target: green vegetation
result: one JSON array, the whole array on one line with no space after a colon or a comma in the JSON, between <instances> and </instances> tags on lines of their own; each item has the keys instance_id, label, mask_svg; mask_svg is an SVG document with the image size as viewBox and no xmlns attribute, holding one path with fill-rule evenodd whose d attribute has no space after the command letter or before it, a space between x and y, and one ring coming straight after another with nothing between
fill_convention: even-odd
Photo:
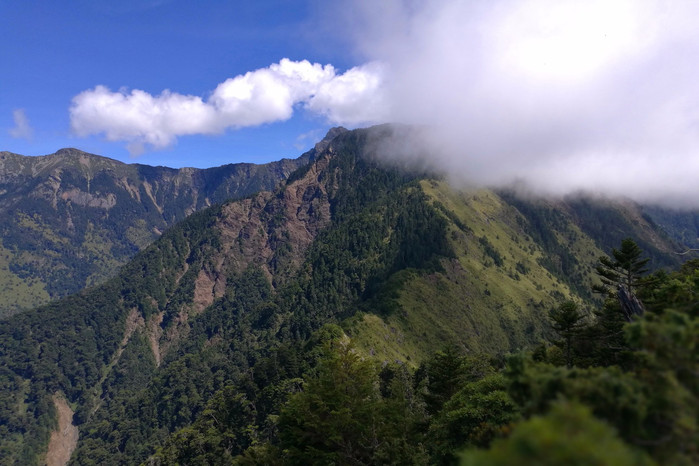
<instances>
[{"instance_id":1,"label":"green vegetation","mask_svg":"<svg viewBox=\"0 0 699 466\"><path fill-rule=\"evenodd\" d=\"M0 376L7 403L0 407L0 423L18 443L16 448L3 446L1 459L3 463L30 464L45 446L50 430L55 424L51 394L61 390L71 402L79 402L76 418L79 422L89 417L89 412L97 402L90 394L102 378L112 356L120 346L128 314L131 309L142 309L144 313L153 307L151 298L173 293L177 286L178 266L187 262L187 251L183 249L186 239L201 246L211 240L213 231L207 228L207 221L217 216L217 209L210 209L193 217L192 224L201 225L199 229L174 228L166 233L157 244L139 255L123 270L122 274L98 288L93 288L48 305L35 311L23 313L0 323L0 342L3 372ZM151 366L143 353L132 354L128 346L118 368L130 377L147 375L143 370ZM131 367L123 368L129 359L134 357ZM143 339L133 338L134 344Z\"/></svg>"},{"instance_id":2,"label":"green vegetation","mask_svg":"<svg viewBox=\"0 0 699 466\"><path fill-rule=\"evenodd\" d=\"M207 440L206 422L198 429L184 429L171 438L188 440L170 442L150 461L155 464L185 463L204 464L453 464L481 465L502 464L695 464L699 458L698 391L696 380L699 317L695 309L689 313L655 305L646 315L625 326L625 341L631 353L631 364L625 370L601 360L585 367L560 365L535 353L521 353L508 357L505 365L484 355L463 356L452 345L436 353L414 371L402 364L378 365L373 359L363 357L337 328L327 329L310 351L320 356L317 364L308 367L302 378L288 380L286 400L278 400L278 416L268 416L264 430L252 417L238 418L224 430L219 423L213 430L216 438L237 439L247 438L248 447L236 458L237 447L222 451L215 441L211 450L202 447ZM699 293L699 263L695 263L654 283L648 291L662 296L677 282L691 281L694 293ZM227 398L239 408L244 399L237 395ZM197 439L199 447L192 450L190 439ZM674 304L690 304L681 299ZM550 345L544 354L556 349ZM226 461L217 461L225 453Z\"/></svg>"},{"instance_id":3,"label":"green vegetation","mask_svg":"<svg viewBox=\"0 0 699 466\"><path fill-rule=\"evenodd\" d=\"M106 283L0 323L0 404L0 463L33 464L43 453L56 420L51 398L59 390L74 407L81 436L71 464L386 464L454 464L465 449L470 461L488 461L493 445L513 454L525 447L541 455L538 432L551 432L559 459L569 454L560 436L574 437L581 449L605 435L610 456L690 465L696 458L696 359L698 264L689 263L676 272L659 272L633 289L646 311L627 322L617 296L596 302L590 289L599 279L594 270L603 251L566 210L520 203L521 209L494 192L460 193L440 181L380 165L368 151L383 128L342 133L311 166L300 169L280 189L199 211L163 234ZM102 250L96 233L85 243L90 251Z\"/></svg>"},{"instance_id":4,"label":"green vegetation","mask_svg":"<svg viewBox=\"0 0 699 466\"><path fill-rule=\"evenodd\" d=\"M496 440L489 451L469 451L462 457L460 465L467 466L551 465L594 465L623 466L648 465L652 463L648 458L623 443L610 426L594 418L584 406L568 402L555 403L547 415L533 417L517 426L509 438Z\"/></svg>"},{"instance_id":5,"label":"green vegetation","mask_svg":"<svg viewBox=\"0 0 699 466\"><path fill-rule=\"evenodd\" d=\"M260 394L290 376L300 375L301 367L278 366L287 360L299 360L300 344L324 324L352 315L358 301L369 300L381 289L380 283L396 270L411 267L432 269L440 264L434 255L450 255L444 221L428 204L409 177L397 171L389 172L356 155L355 134L335 147L340 156L331 159L327 172L339 177L326 179L328 198L316 189L316 196L334 212L331 224L308 250L297 274L285 280L282 274L275 278L278 287L273 294L269 279L261 268L283 264L289 250L277 230L285 225L284 187L273 197L258 197L268 205L261 210L267 222L266 231L275 232L274 255L268 264L251 265L242 270L220 265L218 253L225 247L220 235L225 215L221 207L190 216L186 222L167 232L157 243L137 256L118 277L104 285L14 319L1 331L11 372L30 378L39 398L47 401L54 390L61 389L71 402L77 402L76 418L81 426L81 442L75 456L78 463L104 460L125 461L144 458L171 433L194 422L216 392L233 383L247 385L246 398L255 402L263 421L270 412L259 407L272 402L259 399ZM226 276L225 291L200 315L191 304L202 270ZM39 438L48 431L30 413L13 429L24 439ZM162 332L161 343L167 345L160 368L156 369L148 342L157 337L146 323L158 318L163 319L154 332ZM17 454L8 452L7 461L17 461ZM20 367L21 361L28 361L30 369ZM359 183L359 179L373 179L373 183ZM27 455L40 453L32 446ZM40 327L54 336L33 330Z\"/></svg>"},{"instance_id":6,"label":"green vegetation","mask_svg":"<svg viewBox=\"0 0 699 466\"><path fill-rule=\"evenodd\" d=\"M548 310L564 299L580 299L575 287L561 280L551 271L540 265L547 252L523 230L528 221L492 192L484 191L469 194L459 193L443 182L422 180L420 186L434 207L441 213L449 211L447 237L455 257L441 262L441 269L427 274L407 269L391 276L376 299L362 308L365 312L346 322L343 327L359 349L381 360L403 360L414 366L429 356L435 351L435 342L455 344L466 350L478 353L502 354L534 345L551 335L551 330L546 323ZM597 259L603 252L593 246L590 239L579 233L567 238L561 234L561 240L573 250L585 251L581 256L580 272L591 288ZM503 262L499 267L488 253L489 248L497 253ZM570 223L571 230L580 232Z\"/></svg>"},{"instance_id":7,"label":"green vegetation","mask_svg":"<svg viewBox=\"0 0 699 466\"><path fill-rule=\"evenodd\" d=\"M512 356L504 369L498 370L484 358L460 357L452 347L438 354L413 374L412 387L421 387L409 408L399 404L401 426L414 449L410 462L421 464L450 464L462 449L469 448L461 464L655 464L695 464L699 459L698 388L696 381L699 316L694 295L688 301L678 300L673 304L694 306L690 312L679 311L656 304L649 313L625 326L625 341L631 353L631 361L627 370L607 365L608 361L601 360L586 367L564 367L535 359L528 353ZM663 296L678 283L692 283L693 293L699 292L698 262L669 275L661 274L644 292ZM395 445L390 433L390 414L377 420L366 414L362 419L369 426L383 425L372 432L380 437L361 445ZM289 400L281 413L293 406L294 419L315 420L314 405L307 405L299 412L293 400L318 394L309 389ZM337 450L335 445L320 444L303 450L305 464L325 461L325 454ZM334 431L306 423L301 426L294 424L292 448L304 445L305 434ZM268 451L276 451L280 462L296 464L294 453L282 443L280 452L269 445ZM372 386L366 379L371 372L367 362L354 355L353 360L364 369L362 377L353 373L352 380L361 380L364 387ZM319 398L324 401L340 396L336 387ZM280 422L280 434L284 439L286 425ZM391 399L385 396L376 403L386 403ZM385 383L375 376L374 386ZM350 461L331 457L345 464ZM371 457L365 461L380 463ZM308 384L317 383L314 377ZM341 365L334 370L341 373Z\"/></svg>"},{"instance_id":8,"label":"green vegetation","mask_svg":"<svg viewBox=\"0 0 699 466\"><path fill-rule=\"evenodd\" d=\"M4 296L2 309L0 307L0 319L1 319L25 309L35 307L47 301L49 297L42 282L35 279L23 279L12 272L10 268L13 258L13 254L5 249L0 244L0 294Z\"/></svg>"},{"instance_id":9,"label":"green vegetation","mask_svg":"<svg viewBox=\"0 0 699 466\"><path fill-rule=\"evenodd\" d=\"M653 223L658 225L672 238L679 243L689 248L699 248L699 211L695 210L689 211L663 208L658 206L644 206L643 209L644 214L647 218L651 219ZM697 258L696 251L693 256Z\"/></svg>"},{"instance_id":10,"label":"green vegetation","mask_svg":"<svg viewBox=\"0 0 699 466\"><path fill-rule=\"evenodd\" d=\"M578 305L572 301L566 301L556 308L552 309L549 313L553 328L559 335L562 338L554 343L564 351L565 355L566 366L570 368L573 364L573 345L582 333L586 325L584 321L585 316L578 310Z\"/></svg>"},{"instance_id":11,"label":"green vegetation","mask_svg":"<svg viewBox=\"0 0 699 466\"><path fill-rule=\"evenodd\" d=\"M619 286L623 286L631 293L642 284L642 276L648 272L647 264L650 258L641 259L642 251L632 238L626 238L622 241L620 250L612 248L612 255L614 259L604 256L600 257L600 264L597 268L597 272L600 276L603 285L615 289ZM602 288L602 292L610 290Z\"/></svg>"}]
</instances>

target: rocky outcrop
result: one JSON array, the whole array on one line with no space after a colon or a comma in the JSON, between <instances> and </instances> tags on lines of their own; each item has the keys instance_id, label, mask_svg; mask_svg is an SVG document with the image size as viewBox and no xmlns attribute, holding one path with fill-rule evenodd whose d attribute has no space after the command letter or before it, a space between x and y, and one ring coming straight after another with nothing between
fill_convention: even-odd
<instances>
[{"instance_id":1,"label":"rocky outcrop","mask_svg":"<svg viewBox=\"0 0 699 466\"><path fill-rule=\"evenodd\" d=\"M69 201L74 204L108 210L115 206L116 202L116 195L113 193L109 193L105 196L98 196L73 188L62 193L60 198L65 201Z\"/></svg>"},{"instance_id":2,"label":"rocky outcrop","mask_svg":"<svg viewBox=\"0 0 699 466\"><path fill-rule=\"evenodd\" d=\"M330 208L326 189L323 183L317 178L328 163L328 157L322 157L314 163L303 177L289 184L275 194L264 193L243 201L227 204L223 209L223 218L220 225L221 236L226 249L225 264L232 270L243 271L250 263L260 266L268 276L284 274L297 269L307 248L316 236L330 221ZM283 258L278 252L284 248Z\"/></svg>"}]
</instances>

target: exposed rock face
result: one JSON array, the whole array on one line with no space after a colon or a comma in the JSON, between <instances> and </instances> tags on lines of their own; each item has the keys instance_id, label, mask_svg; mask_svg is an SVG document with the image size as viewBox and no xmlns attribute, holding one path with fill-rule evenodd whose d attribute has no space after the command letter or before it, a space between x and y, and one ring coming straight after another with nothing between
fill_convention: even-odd
<instances>
[{"instance_id":1,"label":"exposed rock face","mask_svg":"<svg viewBox=\"0 0 699 466\"><path fill-rule=\"evenodd\" d=\"M200 271L196 279L193 300L194 312L198 313L223 295L226 285L226 274L243 272L250 264L260 267L273 284L272 276L278 281L297 269L307 248L319 233L330 221L330 206L326 189L318 178L328 163L327 155L315 161L304 176L288 185L276 194L263 192L250 198L226 204L223 208L221 218L217 226L221 237L221 247L211 267ZM276 253L284 248L283 257Z\"/></svg>"},{"instance_id":2,"label":"exposed rock face","mask_svg":"<svg viewBox=\"0 0 699 466\"><path fill-rule=\"evenodd\" d=\"M316 153L319 154L326 150L332 140L336 137L348 131L346 128L339 126L341 127L335 127L331 128L323 139L316 144L314 148Z\"/></svg>"},{"instance_id":3,"label":"exposed rock face","mask_svg":"<svg viewBox=\"0 0 699 466\"><path fill-rule=\"evenodd\" d=\"M165 357L185 339L189 332L189 321L192 316L200 313L218 299L224 296L229 278L243 273L251 265L262 271L273 288L277 288L296 272L303 261L307 249L319 233L331 223L330 197L327 184L333 182L327 175L327 169L331 159L332 148L327 146L325 152L319 154L303 175L274 192L261 192L253 196L223 205L215 223L211 228L216 231L219 239L215 254L202 264L195 278L191 302L165 311L162 307L156 325L152 317L148 326L150 345L156 355L156 362ZM171 316L170 321L164 322L163 312L168 312ZM189 266L185 264L184 274Z\"/></svg>"},{"instance_id":4,"label":"exposed rock face","mask_svg":"<svg viewBox=\"0 0 699 466\"><path fill-rule=\"evenodd\" d=\"M252 198L224 206L220 230L225 252L222 256L230 270L243 271L250 263L260 266L268 276L282 272L284 268L294 270L298 267L306 249L317 235L330 221L330 209L326 188L318 179L319 174L328 164L328 156L323 156L314 163L303 177L289 184L275 196L269 193L262 193ZM281 259L276 253L283 244L288 253Z\"/></svg>"},{"instance_id":5,"label":"exposed rock face","mask_svg":"<svg viewBox=\"0 0 699 466\"><path fill-rule=\"evenodd\" d=\"M62 201L69 201L75 204L85 207L93 207L108 210L116 205L116 195L112 193L108 193L107 195L102 197L93 195L88 192L84 192L75 188L63 192L60 197Z\"/></svg>"}]
</instances>

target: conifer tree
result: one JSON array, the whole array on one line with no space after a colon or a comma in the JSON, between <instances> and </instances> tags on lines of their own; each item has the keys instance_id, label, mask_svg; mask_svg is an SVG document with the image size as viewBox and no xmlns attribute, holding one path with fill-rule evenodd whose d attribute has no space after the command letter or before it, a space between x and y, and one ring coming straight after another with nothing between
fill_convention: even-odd
<instances>
[{"instance_id":1,"label":"conifer tree","mask_svg":"<svg viewBox=\"0 0 699 466\"><path fill-rule=\"evenodd\" d=\"M309 380L304 389L290 398L279 418L281 445L290 464L365 464L370 462L378 446L378 424L380 420L380 394L376 385L377 373L373 363L360 357L348 342L338 341L333 346L327 345L317 370L317 375Z\"/></svg>"},{"instance_id":2,"label":"conifer tree","mask_svg":"<svg viewBox=\"0 0 699 466\"><path fill-rule=\"evenodd\" d=\"M464 381L463 377L465 373L464 358L459 352L458 348L454 345L446 345L443 350L436 353L427 365L427 373L428 377L427 390L425 397L428 412L435 415L442 407L459 389Z\"/></svg>"},{"instance_id":3,"label":"conifer tree","mask_svg":"<svg viewBox=\"0 0 699 466\"><path fill-rule=\"evenodd\" d=\"M634 315L642 315L644 311L642 303L636 296L635 292L644 282L643 276L649 271L646 267L649 258L642 259L643 250L631 238L627 238L622 241L620 250L613 248L612 253L613 258L606 256L599 257L600 264L595 268L603 285L594 286L594 291L605 293L612 296L615 292L619 302L626 321L632 321Z\"/></svg>"},{"instance_id":4,"label":"conifer tree","mask_svg":"<svg viewBox=\"0 0 699 466\"><path fill-rule=\"evenodd\" d=\"M573 356L572 351L574 339L579 335L585 326L584 315L580 312L576 303L572 301L567 301L549 312L549 316L552 321L552 328L559 334L562 339L558 344L564 347L566 358L566 367L573 367Z\"/></svg>"},{"instance_id":5,"label":"conifer tree","mask_svg":"<svg viewBox=\"0 0 699 466\"><path fill-rule=\"evenodd\" d=\"M647 265L649 258L641 259L643 252L641 248L631 238L627 238L622 241L619 251L615 247L612 251L613 259L607 256L603 256L599 258L600 264L596 269L599 276L604 286L615 288L620 285L624 286L631 292L643 283L642 276L648 272ZM597 290L601 291L605 291L609 288L600 289L598 286Z\"/></svg>"}]
</instances>

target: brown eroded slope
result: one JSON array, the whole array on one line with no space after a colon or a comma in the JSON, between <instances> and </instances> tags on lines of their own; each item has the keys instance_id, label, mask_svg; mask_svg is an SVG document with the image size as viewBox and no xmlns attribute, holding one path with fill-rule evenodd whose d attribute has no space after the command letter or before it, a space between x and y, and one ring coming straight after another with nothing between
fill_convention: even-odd
<instances>
[{"instance_id":1,"label":"brown eroded slope","mask_svg":"<svg viewBox=\"0 0 699 466\"><path fill-rule=\"evenodd\" d=\"M57 430L51 433L46 460L47 466L63 466L68 464L71 456L77 445L78 439L78 428L72 422L74 413L63 396L56 393L52 398L58 414L58 426Z\"/></svg>"}]
</instances>

